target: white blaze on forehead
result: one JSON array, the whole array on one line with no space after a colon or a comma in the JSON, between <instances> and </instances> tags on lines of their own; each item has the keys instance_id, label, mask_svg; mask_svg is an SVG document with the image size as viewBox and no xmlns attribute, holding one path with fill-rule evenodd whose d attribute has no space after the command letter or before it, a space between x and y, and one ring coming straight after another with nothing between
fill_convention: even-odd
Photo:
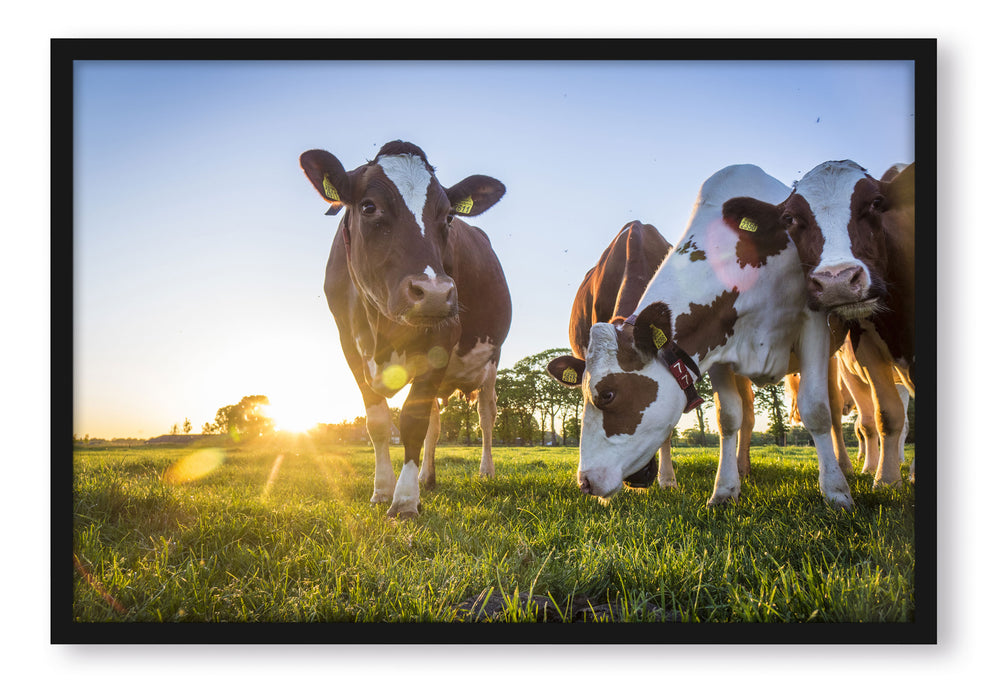
<instances>
[{"instance_id":1,"label":"white blaze on forehead","mask_svg":"<svg viewBox=\"0 0 990 700\"><path fill-rule=\"evenodd\" d=\"M423 214L426 203L428 187L432 179L432 175L423 161L419 156L411 155L397 155L393 156L383 156L378 159L378 163L382 168L386 176L393 182L419 226L421 234L425 236L425 227L423 221Z\"/></svg>"},{"instance_id":2,"label":"white blaze on forehead","mask_svg":"<svg viewBox=\"0 0 990 700\"><path fill-rule=\"evenodd\" d=\"M795 192L806 200L821 231L823 239L823 248L819 267L841 264L854 260L848 228L851 218L850 202L856 183L868 175L862 167L851 161L831 161L819 165L803 177L796 185Z\"/></svg>"}]
</instances>

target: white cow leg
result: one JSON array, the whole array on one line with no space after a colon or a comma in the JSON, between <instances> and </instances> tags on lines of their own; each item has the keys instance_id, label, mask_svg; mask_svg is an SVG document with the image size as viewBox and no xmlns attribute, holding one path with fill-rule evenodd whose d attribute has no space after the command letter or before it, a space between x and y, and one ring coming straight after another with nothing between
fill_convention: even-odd
<instances>
[{"instance_id":1,"label":"white cow leg","mask_svg":"<svg viewBox=\"0 0 990 700\"><path fill-rule=\"evenodd\" d=\"M434 400L430 415L430 421L425 441L423 464L419 473L419 482L422 489L429 490L434 489L436 485L435 468L435 454L440 431L439 403Z\"/></svg>"},{"instance_id":2,"label":"white cow leg","mask_svg":"<svg viewBox=\"0 0 990 700\"><path fill-rule=\"evenodd\" d=\"M492 363L486 366L486 375L479 392L477 408L482 436L482 454L479 472L480 477L493 477L495 472L492 454L493 433L497 408L496 404L497 400L495 389L496 371L496 365Z\"/></svg>"},{"instance_id":3,"label":"white cow leg","mask_svg":"<svg viewBox=\"0 0 990 700\"><path fill-rule=\"evenodd\" d=\"M736 454L739 430L742 422L742 401L732 373L725 366L713 365L709 372L715 395L715 402L720 434L720 450L718 468L712 495L706 505L711 506L738 500L740 492L740 481Z\"/></svg>"},{"instance_id":4,"label":"white cow leg","mask_svg":"<svg viewBox=\"0 0 990 700\"><path fill-rule=\"evenodd\" d=\"M803 423L813 438L819 463L819 484L821 492L830 505L848 510L853 508L854 504L847 481L838 463L832 441L832 423L828 382L828 347L827 328L823 317L816 313L810 315L802 331L801 344L798 350L801 378L798 394L798 406Z\"/></svg>"},{"instance_id":5,"label":"white cow leg","mask_svg":"<svg viewBox=\"0 0 990 700\"><path fill-rule=\"evenodd\" d=\"M409 518L417 516L419 512L420 494L418 478L419 467L412 461L408 461L404 465L396 483L391 505L387 513L389 517Z\"/></svg>"},{"instance_id":6,"label":"white cow leg","mask_svg":"<svg viewBox=\"0 0 990 700\"><path fill-rule=\"evenodd\" d=\"M677 483L671 456L671 442L669 437L661 446L660 451L660 460L658 478L658 483L661 488L677 488Z\"/></svg>"},{"instance_id":7,"label":"white cow leg","mask_svg":"<svg viewBox=\"0 0 990 700\"><path fill-rule=\"evenodd\" d=\"M371 503L388 503L391 499L395 488L396 478L390 459L389 447L390 443L392 424L387 402L383 401L366 407L366 427L374 449L375 459L375 475L373 495L371 499Z\"/></svg>"},{"instance_id":8,"label":"white cow leg","mask_svg":"<svg viewBox=\"0 0 990 700\"><path fill-rule=\"evenodd\" d=\"M899 383L896 387L903 404L904 410L904 427L901 433L899 448L900 461L903 463L906 459L905 450L906 437L909 429L909 421L908 412L910 396L910 389Z\"/></svg>"}]
</instances>

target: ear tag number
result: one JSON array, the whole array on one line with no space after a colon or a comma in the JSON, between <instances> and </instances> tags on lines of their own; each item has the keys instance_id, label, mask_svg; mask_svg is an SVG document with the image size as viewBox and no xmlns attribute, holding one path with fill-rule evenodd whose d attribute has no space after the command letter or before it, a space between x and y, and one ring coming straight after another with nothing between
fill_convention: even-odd
<instances>
[{"instance_id":1,"label":"ear tag number","mask_svg":"<svg viewBox=\"0 0 990 700\"><path fill-rule=\"evenodd\" d=\"M468 197L460 201L453 205L454 211L459 214L469 214L473 207L474 202L471 196Z\"/></svg>"},{"instance_id":2,"label":"ear tag number","mask_svg":"<svg viewBox=\"0 0 990 700\"><path fill-rule=\"evenodd\" d=\"M746 231L751 232L756 232L758 228L756 222L746 217L744 217L739 224L739 228Z\"/></svg>"},{"instance_id":3,"label":"ear tag number","mask_svg":"<svg viewBox=\"0 0 990 700\"><path fill-rule=\"evenodd\" d=\"M668 341L668 339L662 330L651 323L651 327L654 345L658 349L662 348Z\"/></svg>"},{"instance_id":4,"label":"ear tag number","mask_svg":"<svg viewBox=\"0 0 990 700\"><path fill-rule=\"evenodd\" d=\"M570 367L565 369L562 373L562 379L565 383L572 384L576 384L578 380L578 376L575 369Z\"/></svg>"},{"instance_id":5,"label":"ear tag number","mask_svg":"<svg viewBox=\"0 0 990 700\"><path fill-rule=\"evenodd\" d=\"M328 174L325 174L323 180L323 185L324 191L328 199L336 201L340 201L340 196L330 181Z\"/></svg>"}]
</instances>

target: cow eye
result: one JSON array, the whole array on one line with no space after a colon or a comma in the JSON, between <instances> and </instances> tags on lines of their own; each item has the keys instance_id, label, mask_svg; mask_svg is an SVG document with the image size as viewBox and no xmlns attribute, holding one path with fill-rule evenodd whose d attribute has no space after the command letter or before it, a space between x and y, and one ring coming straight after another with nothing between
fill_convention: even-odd
<instances>
[{"instance_id":1,"label":"cow eye","mask_svg":"<svg viewBox=\"0 0 990 700\"><path fill-rule=\"evenodd\" d=\"M360 205L361 210L363 214L368 215L374 214L376 211L376 206L372 201L368 200L364 200Z\"/></svg>"},{"instance_id":2,"label":"cow eye","mask_svg":"<svg viewBox=\"0 0 990 700\"><path fill-rule=\"evenodd\" d=\"M793 225L795 221L793 216L788 213L784 213L781 217L781 222L785 227L789 227Z\"/></svg>"},{"instance_id":3,"label":"cow eye","mask_svg":"<svg viewBox=\"0 0 990 700\"><path fill-rule=\"evenodd\" d=\"M597 403L600 408L609 404L613 401L615 397L615 392L606 390L599 393Z\"/></svg>"},{"instance_id":4,"label":"cow eye","mask_svg":"<svg viewBox=\"0 0 990 700\"><path fill-rule=\"evenodd\" d=\"M446 223L448 226L451 225L454 218L454 216L453 212L451 212L447 214L446 219Z\"/></svg>"},{"instance_id":5,"label":"cow eye","mask_svg":"<svg viewBox=\"0 0 990 700\"><path fill-rule=\"evenodd\" d=\"M885 202L885 198L882 196L877 196L871 203L871 207L873 210L882 212L884 210Z\"/></svg>"}]
</instances>

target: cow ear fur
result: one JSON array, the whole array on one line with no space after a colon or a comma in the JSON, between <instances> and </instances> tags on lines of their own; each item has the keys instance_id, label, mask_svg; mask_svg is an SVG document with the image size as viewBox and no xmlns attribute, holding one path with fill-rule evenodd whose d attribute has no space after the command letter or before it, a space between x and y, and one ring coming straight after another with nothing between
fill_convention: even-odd
<instances>
[{"instance_id":1,"label":"cow ear fur","mask_svg":"<svg viewBox=\"0 0 990 700\"><path fill-rule=\"evenodd\" d=\"M748 197L738 197L727 200L723 205L722 213L724 221L738 232L745 232L749 235L763 235L782 228L780 220L782 209L781 205L772 204Z\"/></svg>"},{"instance_id":2,"label":"cow ear fur","mask_svg":"<svg viewBox=\"0 0 990 700\"><path fill-rule=\"evenodd\" d=\"M894 177L889 183L885 182L880 183L881 190L890 201L888 207L896 207L900 208L914 205L915 193L915 164L912 163Z\"/></svg>"},{"instance_id":3,"label":"cow ear fur","mask_svg":"<svg viewBox=\"0 0 990 700\"><path fill-rule=\"evenodd\" d=\"M672 338L671 316L669 307L663 302L654 302L646 307L637 315L633 329L633 337L635 346L647 357L658 355L659 350Z\"/></svg>"},{"instance_id":4,"label":"cow ear fur","mask_svg":"<svg viewBox=\"0 0 990 700\"><path fill-rule=\"evenodd\" d=\"M344 168L336 157L324 150L315 149L304 152L300 157L300 164L307 177L321 196L332 205L326 213L333 216L350 201L350 180Z\"/></svg>"},{"instance_id":5,"label":"cow ear fur","mask_svg":"<svg viewBox=\"0 0 990 700\"><path fill-rule=\"evenodd\" d=\"M548 374L562 384L572 388L580 387L582 382L582 376L585 370L586 362L582 360L569 355L565 355L556 358L549 363L546 368Z\"/></svg>"},{"instance_id":6,"label":"cow ear fur","mask_svg":"<svg viewBox=\"0 0 990 700\"><path fill-rule=\"evenodd\" d=\"M445 189L447 195L455 214L462 216L474 216L482 213L499 201L506 191L505 187L499 180L483 175L472 175L453 186Z\"/></svg>"}]
</instances>

